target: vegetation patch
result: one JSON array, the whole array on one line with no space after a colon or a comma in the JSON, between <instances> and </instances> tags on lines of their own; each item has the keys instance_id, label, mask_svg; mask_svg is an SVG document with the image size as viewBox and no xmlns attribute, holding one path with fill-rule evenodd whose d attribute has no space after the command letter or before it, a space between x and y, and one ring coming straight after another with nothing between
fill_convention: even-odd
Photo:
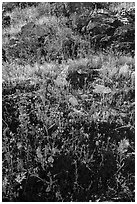
<instances>
[{"instance_id":1,"label":"vegetation patch","mask_svg":"<svg viewBox=\"0 0 137 204\"><path fill-rule=\"evenodd\" d=\"M134 34L135 13L134 4L85 2L47 3L36 2L32 3L9 3L4 2L2 17L3 25L2 74L3 78L2 87L2 194L3 202L111 202L135 202L135 79Z\"/></svg>"}]
</instances>

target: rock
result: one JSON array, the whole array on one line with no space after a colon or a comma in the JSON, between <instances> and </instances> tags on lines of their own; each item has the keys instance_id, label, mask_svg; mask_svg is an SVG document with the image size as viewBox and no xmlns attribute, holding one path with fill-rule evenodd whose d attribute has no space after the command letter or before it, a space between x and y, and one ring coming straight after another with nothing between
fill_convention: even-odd
<instances>
[{"instance_id":1,"label":"rock","mask_svg":"<svg viewBox=\"0 0 137 204\"><path fill-rule=\"evenodd\" d=\"M72 106L76 106L79 105L78 100L73 96L71 96L68 100Z\"/></svg>"},{"instance_id":2,"label":"rock","mask_svg":"<svg viewBox=\"0 0 137 204\"><path fill-rule=\"evenodd\" d=\"M119 74L120 77L126 77L126 79L129 75L131 71L130 72L129 67L126 63L124 66L120 67Z\"/></svg>"},{"instance_id":3,"label":"rock","mask_svg":"<svg viewBox=\"0 0 137 204\"><path fill-rule=\"evenodd\" d=\"M56 80L54 81L57 86L62 87L69 85L68 84L68 83L66 79L61 77L62 76L58 76Z\"/></svg>"},{"instance_id":4,"label":"rock","mask_svg":"<svg viewBox=\"0 0 137 204\"><path fill-rule=\"evenodd\" d=\"M106 94L111 93L111 89L108 87L103 86L105 85L97 85L93 88L96 88L92 91L95 93L102 94Z\"/></svg>"},{"instance_id":5,"label":"rock","mask_svg":"<svg viewBox=\"0 0 137 204\"><path fill-rule=\"evenodd\" d=\"M67 95L65 96L67 97L65 97L68 102L73 106L75 106L79 105L77 98L71 94Z\"/></svg>"},{"instance_id":6,"label":"rock","mask_svg":"<svg viewBox=\"0 0 137 204\"><path fill-rule=\"evenodd\" d=\"M82 100L88 99L90 97L86 94L83 94L80 96Z\"/></svg>"}]
</instances>

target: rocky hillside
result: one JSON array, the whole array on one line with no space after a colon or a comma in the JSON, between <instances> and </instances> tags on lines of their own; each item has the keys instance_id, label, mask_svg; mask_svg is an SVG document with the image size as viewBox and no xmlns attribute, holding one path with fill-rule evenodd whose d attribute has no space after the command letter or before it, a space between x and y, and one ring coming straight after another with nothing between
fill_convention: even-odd
<instances>
[{"instance_id":1,"label":"rocky hillside","mask_svg":"<svg viewBox=\"0 0 137 204\"><path fill-rule=\"evenodd\" d=\"M134 3L67 2L63 3L59 2L54 3L38 2L3 2L2 8L2 112L2 202L135 202L135 59L134 55L135 49L135 10Z\"/></svg>"}]
</instances>

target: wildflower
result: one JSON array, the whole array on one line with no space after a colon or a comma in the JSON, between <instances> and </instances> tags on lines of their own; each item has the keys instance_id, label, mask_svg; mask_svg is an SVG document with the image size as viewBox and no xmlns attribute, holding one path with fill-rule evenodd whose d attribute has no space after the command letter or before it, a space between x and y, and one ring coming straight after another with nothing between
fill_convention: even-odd
<instances>
[{"instance_id":1,"label":"wildflower","mask_svg":"<svg viewBox=\"0 0 137 204\"><path fill-rule=\"evenodd\" d=\"M96 143L96 146L99 146L99 141L96 141L95 145Z\"/></svg>"},{"instance_id":2,"label":"wildflower","mask_svg":"<svg viewBox=\"0 0 137 204\"><path fill-rule=\"evenodd\" d=\"M126 139L122 139L124 140L121 140L120 144L119 142L118 152L123 153L125 153L127 150L129 146L129 141Z\"/></svg>"}]
</instances>

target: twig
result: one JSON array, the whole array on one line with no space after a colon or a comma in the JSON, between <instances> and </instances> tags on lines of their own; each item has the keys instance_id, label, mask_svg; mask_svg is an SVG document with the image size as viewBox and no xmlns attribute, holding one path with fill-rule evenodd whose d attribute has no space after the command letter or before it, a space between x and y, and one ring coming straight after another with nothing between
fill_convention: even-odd
<instances>
[{"instance_id":1,"label":"twig","mask_svg":"<svg viewBox=\"0 0 137 204\"><path fill-rule=\"evenodd\" d=\"M126 126L122 126L114 129L116 130L124 128L130 128L132 126L128 125Z\"/></svg>"}]
</instances>

